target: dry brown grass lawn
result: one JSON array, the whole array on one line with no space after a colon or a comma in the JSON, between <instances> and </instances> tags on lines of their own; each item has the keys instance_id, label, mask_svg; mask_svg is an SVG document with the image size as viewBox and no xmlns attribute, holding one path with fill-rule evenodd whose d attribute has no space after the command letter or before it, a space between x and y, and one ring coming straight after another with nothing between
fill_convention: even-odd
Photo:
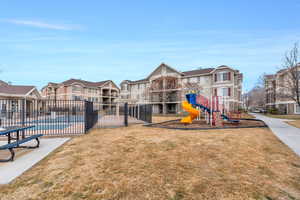
<instances>
[{"instance_id":1,"label":"dry brown grass lawn","mask_svg":"<svg viewBox=\"0 0 300 200\"><path fill-rule=\"evenodd\" d=\"M242 113L241 118L249 118L247 119L251 118L250 119L256 118L254 116L248 113Z\"/></svg>"},{"instance_id":2,"label":"dry brown grass lawn","mask_svg":"<svg viewBox=\"0 0 300 200\"><path fill-rule=\"evenodd\" d=\"M287 123L298 128L300 128L300 120L296 120L294 121L289 121L285 123Z\"/></svg>"},{"instance_id":3,"label":"dry brown grass lawn","mask_svg":"<svg viewBox=\"0 0 300 200\"><path fill-rule=\"evenodd\" d=\"M278 115L266 114L266 116L275 118L286 119L291 119L298 120L296 119L300 120L300 115L298 114L297 116L296 114L290 115Z\"/></svg>"},{"instance_id":4,"label":"dry brown grass lawn","mask_svg":"<svg viewBox=\"0 0 300 200\"><path fill-rule=\"evenodd\" d=\"M76 199L135 200L154 199L160 200L239 199L300 199L300 159L282 143L266 128L256 129L213 130L207 131L183 131L144 127L140 125L135 125L127 128L105 129L95 130L86 135L75 138L67 143L9 185L0 186L0 199L4 200L25 199Z\"/></svg>"}]
</instances>

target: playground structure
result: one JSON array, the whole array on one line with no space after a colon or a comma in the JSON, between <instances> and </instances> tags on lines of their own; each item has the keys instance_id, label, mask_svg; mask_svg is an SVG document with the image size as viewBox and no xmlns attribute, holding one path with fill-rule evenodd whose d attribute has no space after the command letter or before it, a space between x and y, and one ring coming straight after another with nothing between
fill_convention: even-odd
<instances>
[{"instance_id":1,"label":"playground structure","mask_svg":"<svg viewBox=\"0 0 300 200\"><path fill-rule=\"evenodd\" d=\"M215 126L220 127L226 122L234 124L240 123L241 113L235 112L230 111L230 103L227 98L220 96L213 96L209 99L202 95L193 93L190 93L185 95L187 100L182 102L182 108L190 114L181 120L181 124L182 123L186 125L191 124L194 119L201 120L201 112L205 122L211 126Z\"/></svg>"},{"instance_id":2,"label":"playground structure","mask_svg":"<svg viewBox=\"0 0 300 200\"><path fill-rule=\"evenodd\" d=\"M182 101L182 108L189 113L189 115L181 120L181 123L187 124L191 124L193 120L199 116L201 112L198 109L194 108L196 104L195 99L193 95L194 94L188 94L186 95L187 101Z\"/></svg>"}]
</instances>

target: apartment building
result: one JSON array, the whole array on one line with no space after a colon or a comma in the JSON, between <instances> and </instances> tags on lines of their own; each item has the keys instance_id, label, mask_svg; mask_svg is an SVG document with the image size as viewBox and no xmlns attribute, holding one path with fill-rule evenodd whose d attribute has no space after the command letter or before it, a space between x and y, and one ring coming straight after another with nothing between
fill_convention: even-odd
<instances>
[{"instance_id":1,"label":"apartment building","mask_svg":"<svg viewBox=\"0 0 300 200\"><path fill-rule=\"evenodd\" d=\"M275 108L276 98L276 75L270 74L272 75L265 75L265 92L266 108L268 109Z\"/></svg>"},{"instance_id":2,"label":"apartment building","mask_svg":"<svg viewBox=\"0 0 300 200\"><path fill-rule=\"evenodd\" d=\"M143 79L134 81L128 80L121 81L121 100L136 103L149 103L153 104L153 113L178 113L182 111L181 107L181 103L185 98L185 94L189 92L195 91L209 98L213 95L222 96L227 98L231 105L230 109L238 109L242 104L241 97L243 76L239 71L224 65L214 68L208 68L189 71L181 72L163 63L162 63L147 77Z\"/></svg>"},{"instance_id":3,"label":"apartment building","mask_svg":"<svg viewBox=\"0 0 300 200\"><path fill-rule=\"evenodd\" d=\"M292 98L288 97L291 92L292 88L290 87L289 87L288 83L291 82L288 70L286 69L281 69L283 70L279 70L276 74L266 75L265 78L265 88L266 94L265 92L266 106L267 110L274 108L278 109L278 112L282 114L300 114L300 108L299 106ZM299 74L300 68L300 63L297 67L299 67L298 72Z\"/></svg>"},{"instance_id":4,"label":"apartment building","mask_svg":"<svg viewBox=\"0 0 300 200\"><path fill-rule=\"evenodd\" d=\"M41 91L43 98L47 99L60 100L86 100L100 104L103 106L103 109L109 108L116 103L119 96L120 90L116 84L113 81L109 80L98 82L92 82L79 79L70 79L61 83L54 83L50 82L44 87L43 87Z\"/></svg>"}]
</instances>

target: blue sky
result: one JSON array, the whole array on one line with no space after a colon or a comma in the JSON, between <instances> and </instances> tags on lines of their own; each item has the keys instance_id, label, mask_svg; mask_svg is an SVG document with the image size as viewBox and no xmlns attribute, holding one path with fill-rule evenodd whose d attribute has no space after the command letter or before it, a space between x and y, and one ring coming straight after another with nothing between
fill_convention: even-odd
<instances>
[{"instance_id":1,"label":"blue sky","mask_svg":"<svg viewBox=\"0 0 300 200\"><path fill-rule=\"evenodd\" d=\"M244 89L248 90L256 83L257 79L263 72L272 73L280 68L285 51L292 47L294 42L300 41L300 22L299 18L300 0L274 1L269 0L261 1L257 0L241 1L202 1L198 0L190 1L174 0L170 1L156 0L101 1L96 0L82 1L67 0L61 1L55 0L47 1L29 0L23 1L12 0L1 2L0 11L0 59L1 79L16 84L36 85L40 88L50 82L60 82L70 78L79 78L92 81L111 79L118 83L125 79L135 80L143 78L162 62L166 63L180 71L192 70L201 67L215 67L224 64L239 69L244 75Z\"/></svg>"}]
</instances>

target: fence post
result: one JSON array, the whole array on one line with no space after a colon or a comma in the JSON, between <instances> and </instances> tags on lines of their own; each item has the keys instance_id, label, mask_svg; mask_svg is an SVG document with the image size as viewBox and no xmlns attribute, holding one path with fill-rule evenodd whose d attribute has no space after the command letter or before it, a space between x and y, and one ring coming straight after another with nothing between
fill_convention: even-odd
<instances>
[{"instance_id":1,"label":"fence post","mask_svg":"<svg viewBox=\"0 0 300 200\"><path fill-rule=\"evenodd\" d=\"M118 107L120 106L118 102L116 105L116 114L119 118L120 109L119 111L120 108Z\"/></svg>"},{"instance_id":2,"label":"fence post","mask_svg":"<svg viewBox=\"0 0 300 200\"><path fill-rule=\"evenodd\" d=\"M87 133L88 127L88 123L87 116L88 112L87 114L88 104L87 106L88 103L85 99L84 104L84 111L85 109L84 113L85 131L83 132Z\"/></svg>"},{"instance_id":3,"label":"fence post","mask_svg":"<svg viewBox=\"0 0 300 200\"><path fill-rule=\"evenodd\" d=\"M124 105L124 124L127 128L128 124L128 105L127 101Z\"/></svg>"},{"instance_id":4,"label":"fence post","mask_svg":"<svg viewBox=\"0 0 300 200\"><path fill-rule=\"evenodd\" d=\"M25 99L22 99L22 106L21 110L22 108L21 117L21 122L22 126L25 126L25 118L26 114L25 107Z\"/></svg>"},{"instance_id":5,"label":"fence post","mask_svg":"<svg viewBox=\"0 0 300 200\"><path fill-rule=\"evenodd\" d=\"M147 105L148 109L147 113L148 115L148 123L152 123L152 116L153 112L152 107L153 109L152 104L149 104Z\"/></svg>"}]
</instances>

